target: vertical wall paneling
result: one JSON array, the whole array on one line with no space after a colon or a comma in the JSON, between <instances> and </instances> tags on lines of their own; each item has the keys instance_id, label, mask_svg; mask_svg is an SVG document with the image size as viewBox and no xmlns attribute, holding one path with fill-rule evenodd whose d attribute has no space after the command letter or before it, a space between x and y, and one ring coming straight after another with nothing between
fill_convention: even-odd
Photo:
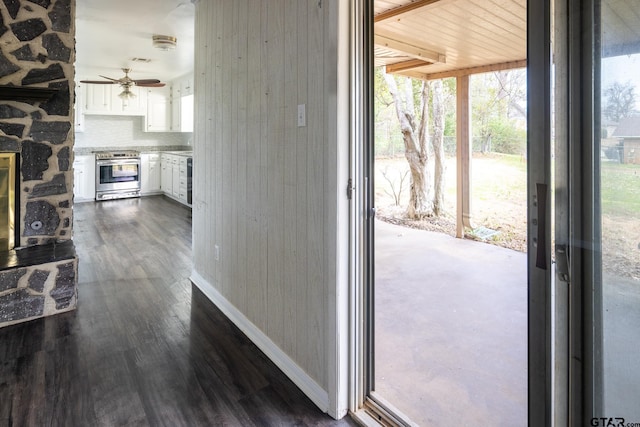
<instances>
[{"instance_id":1,"label":"vertical wall paneling","mask_svg":"<svg viewBox=\"0 0 640 427\"><path fill-rule=\"evenodd\" d=\"M309 287L307 294L307 307L310 324L307 331L307 345L314 356L306 360L311 371L320 372L325 364L326 351L324 338L326 285L323 268L325 264L323 246L323 213L324 205L323 201L325 178L323 171L324 161L323 157L325 140L324 123L324 98L325 92L323 70L324 70L323 17L322 2L308 1L308 8L308 83L307 125L308 129L307 174L307 225L308 233L307 250Z\"/></svg>"},{"instance_id":2,"label":"vertical wall paneling","mask_svg":"<svg viewBox=\"0 0 640 427\"><path fill-rule=\"evenodd\" d=\"M284 236L285 260L298 260L296 244L296 208L297 204L296 195L297 182L296 177L297 169L296 165L297 115L297 100L298 78L296 66L298 56L297 45L298 22L297 10L298 0L287 0L284 8L285 14L284 25L284 88L285 122L294 124L285 126L284 167ZM290 354L296 354L296 325L299 318L298 313L299 307L296 303L296 262L284 262L284 290L283 295L285 299L284 337L283 350Z\"/></svg>"},{"instance_id":3,"label":"vertical wall paneling","mask_svg":"<svg viewBox=\"0 0 640 427\"><path fill-rule=\"evenodd\" d=\"M247 230L247 315L254 323L258 324L260 313L264 312L263 306L266 302L266 298L262 292L267 290L260 286L260 272L261 259L260 255L264 253L264 249L262 245L262 205L260 169L261 159L261 134L260 129L263 93L260 69L263 42L261 28L261 8L253 4L248 8L255 11L247 14L247 44L248 101L247 128L248 148L247 155L247 197L248 207Z\"/></svg>"},{"instance_id":4,"label":"vertical wall paneling","mask_svg":"<svg viewBox=\"0 0 640 427\"><path fill-rule=\"evenodd\" d=\"M210 0L197 2L196 43L196 113L195 154L194 265L192 280L270 357L283 369L318 406L336 416L337 399L331 398L333 408L329 406L329 394L336 393L338 339L335 298L339 284L338 249L339 231L339 201L343 196L337 177L347 162L340 163L339 143L349 145L337 135L342 132L337 123L343 119L348 127L348 114L338 117L338 21L341 11L340 1L294 0ZM306 106L306 126L297 125L297 107L300 103ZM219 246L219 261L215 260L215 245Z\"/></svg>"},{"instance_id":5,"label":"vertical wall paneling","mask_svg":"<svg viewBox=\"0 0 640 427\"><path fill-rule=\"evenodd\" d=\"M247 230L249 221L247 201L247 158L249 146L247 138L249 123L247 119L248 113L248 90L247 45L248 35L247 31L242 30L237 32L237 44L236 53L238 60L238 80L243 83L238 87L237 99L238 103L238 111L237 122L238 122L236 167L238 172L237 186L238 200L237 214L239 218L237 225L237 234L238 248L235 259L246 261L236 263L238 274L238 288L237 297L241 311L246 312L248 295L247 288L248 245L252 243L247 241ZM248 0L237 0L237 18L236 29L246 29L248 21Z\"/></svg>"},{"instance_id":6,"label":"vertical wall paneling","mask_svg":"<svg viewBox=\"0 0 640 427\"><path fill-rule=\"evenodd\" d=\"M268 112L267 124L268 128L268 173L267 177L269 202L267 206L268 212L268 275L267 280L268 292L267 296L268 302L267 333L277 345L282 346L284 339L284 319L283 315L284 307L283 284L284 249L284 223L283 216L284 194L283 182L284 172L283 154L284 136L284 83L283 79L284 47L283 27L284 23L284 0L270 0L267 21L267 54L266 72L269 79L267 100Z\"/></svg>"},{"instance_id":7,"label":"vertical wall paneling","mask_svg":"<svg viewBox=\"0 0 640 427\"><path fill-rule=\"evenodd\" d=\"M269 250L268 231L268 206L271 201L268 191L268 154L269 150L268 117L269 109L268 103L269 81L270 77L264 70L268 60L268 18L269 2L261 2L261 46L259 70L261 78L260 105L260 163L259 167L260 187L260 227L261 231L260 238L259 268L260 272L260 282L256 284L258 292L255 297L261 298L260 312L256 312L256 323L264 328L267 323L268 303L268 271L269 259L267 254Z\"/></svg>"},{"instance_id":8,"label":"vertical wall paneling","mask_svg":"<svg viewBox=\"0 0 640 427\"><path fill-rule=\"evenodd\" d=\"M214 259L217 255L217 260L213 261L215 265L215 280L221 291L224 292L224 284L222 280L223 271L226 260L225 253L227 249L224 245L222 229L224 229L224 214L223 190L226 182L223 167L225 160L223 156L224 138L222 126L225 120L225 102L223 90L225 81L228 62L228 58L223 56L225 42L224 35L224 22L229 19L224 6L230 2L222 0L217 0L215 9L210 19L215 19L216 23L213 29L215 34L214 45L214 56L209 66L216 67L215 80L213 88L213 97L214 101L212 122L214 127L211 140L209 143L213 145L214 153L214 178L208 182L216 188L212 201L215 208L215 214L207 220L212 222L214 230L211 241L214 245Z\"/></svg>"},{"instance_id":9,"label":"vertical wall paneling","mask_svg":"<svg viewBox=\"0 0 640 427\"><path fill-rule=\"evenodd\" d=\"M207 122L206 117L206 97L196 97L194 101L194 154L193 158L194 166L194 170L206 168L207 162L204 141L204 136L208 133L204 126ZM205 197L209 196L209 192L205 190L205 173L197 174L193 177L193 191L194 199L193 210L197 213L193 215L193 225L192 230L200 230L203 234L207 234L206 225L204 220L206 211L206 202ZM197 11L194 22L195 30L195 45L204 45L208 28L207 21L203 16L208 16L207 9L209 6L209 2L204 2L195 6ZM196 59L194 66L194 80L204 83L202 86L207 86L205 78L208 76L205 74L207 59L203 55ZM193 251L193 259L194 265L203 265L207 259L207 253L210 247L206 246L197 251ZM195 243L196 239L194 234L192 241ZM203 137L202 141L199 139Z\"/></svg>"},{"instance_id":10,"label":"vertical wall paneling","mask_svg":"<svg viewBox=\"0 0 640 427\"><path fill-rule=\"evenodd\" d=\"M296 330L297 347L301 349L306 348L308 344L305 338L300 341L300 337L305 337L311 325L310 319L306 312L306 303L310 282L308 276L308 265L316 261L307 259L308 232L307 227L307 206L306 202L308 175L308 116L306 126L298 128L296 146L296 174L297 178L296 197L296 252L298 256L296 263L296 281L297 287L295 295L296 301L305 302L297 305L298 311ZM297 93L298 97L297 104L308 104L309 100L308 89L308 64L307 60L308 50L308 31L304 30L308 28L308 14L307 5L303 2L299 2L297 23L298 21L297 72Z\"/></svg>"}]
</instances>

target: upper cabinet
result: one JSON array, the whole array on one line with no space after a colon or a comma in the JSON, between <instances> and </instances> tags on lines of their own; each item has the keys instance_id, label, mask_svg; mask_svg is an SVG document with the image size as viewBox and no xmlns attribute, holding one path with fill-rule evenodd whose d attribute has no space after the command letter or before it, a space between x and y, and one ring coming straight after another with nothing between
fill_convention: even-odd
<instances>
[{"instance_id":1,"label":"upper cabinet","mask_svg":"<svg viewBox=\"0 0 640 427\"><path fill-rule=\"evenodd\" d=\"M194 101L193 90L193 75L189 74L174 80L171 85L171 109L172 115L171 120L171 124L172 131L183 132L193 132L193 117L194 109L193 105Z\"/></svg>"},{"instance_id":2,"label":"upper cabinet","mask_svg":"<svg viewBox=\"0 0 640 427\"><path fill-rule=\"evenodd\" d=\"M151 132L193 132L194 108L194 100L193 75L189 74L168 82L166 86L160 88L132 87L131 90L135 96L126 100L121 99L119 95L123 89L117 84L77 84L76 89L77 100L75 114L76 122L75 126L76 132L82 132L84 128L84 115L117 115L144 116L144 131Z\"/></svg>"},{"instance_id":3,"label":"upper cabinet","mask_svg":"<svg viewBox=\"0 0 640 427\"><path fill-rule=\"evenodd\" d=\"M147 92L147 111L144 130L148 132L168 132L172 131L171 126L171 94L169 85L161 88L149 88Z\"/></svg>"},{"instance_id":4,"label":"upper cabinet","mask_svg":"<svg viewBox=\"0 0 640 427\"><path fill-rule=\"evenodd\" d=\"M84 103L83 104L84 114L103 115L146 115L147 111L147 94L145 88L133 87L131 91L135 96L126 100L121 99L118 95L122 92L122 88L116 84L82 84L80 92L83 94Z\"/></svg>"}]
</instances>

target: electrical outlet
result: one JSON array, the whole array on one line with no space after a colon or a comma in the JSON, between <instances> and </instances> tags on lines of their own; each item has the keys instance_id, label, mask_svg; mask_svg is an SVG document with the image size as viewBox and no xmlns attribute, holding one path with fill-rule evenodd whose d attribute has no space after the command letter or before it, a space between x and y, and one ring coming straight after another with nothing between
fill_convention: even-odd
<instances>
[{"instance_id":1,"label":"electrical outlet","mask_svg":"<svg viewBox=\"0 0 640 427\"><path fill-rule=\"evenodd\" d=\"M220 253L219 247L218 245L214 245L214 253L215 261L219 261L219 257Z\"/></svg>"}]
</instances>

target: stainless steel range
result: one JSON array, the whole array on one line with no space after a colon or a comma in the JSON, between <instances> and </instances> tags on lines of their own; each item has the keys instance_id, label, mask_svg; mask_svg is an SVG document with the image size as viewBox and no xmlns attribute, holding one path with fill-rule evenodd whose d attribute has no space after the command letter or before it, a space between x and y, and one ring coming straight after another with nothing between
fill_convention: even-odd
<instances>
[{"instance_id":1,"label":"stainless steel range","mask_svg":"<svg viewBox=\"0 0 640 427\"><path fill-rule=\"evenodd\" d=\"M140 197L141 181L141 163L139 151L127 150L111 151L96 152L96 201L135 197Z\"/></svg>"}]
</instances>

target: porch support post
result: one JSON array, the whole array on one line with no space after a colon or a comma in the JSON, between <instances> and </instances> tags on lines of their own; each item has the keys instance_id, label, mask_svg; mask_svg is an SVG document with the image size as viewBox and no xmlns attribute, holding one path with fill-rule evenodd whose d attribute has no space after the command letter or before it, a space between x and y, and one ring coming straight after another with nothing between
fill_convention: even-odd
<instances>
[{"instance_id":1,"label":"porch support post","mask_svg":"<svg viewBox=\"0 0 640 427\"><path fill-rule=\"evenodd\" d=\"M473 229L471 221L471 148L470 137L471 133L469 83L469 75L458 76L456 80L457 107L456 111L457 121L456 125L457 145L457 203L456 226L456 237L460 238L464 237L465 229Z\"/></svg>"}]
</instances>

